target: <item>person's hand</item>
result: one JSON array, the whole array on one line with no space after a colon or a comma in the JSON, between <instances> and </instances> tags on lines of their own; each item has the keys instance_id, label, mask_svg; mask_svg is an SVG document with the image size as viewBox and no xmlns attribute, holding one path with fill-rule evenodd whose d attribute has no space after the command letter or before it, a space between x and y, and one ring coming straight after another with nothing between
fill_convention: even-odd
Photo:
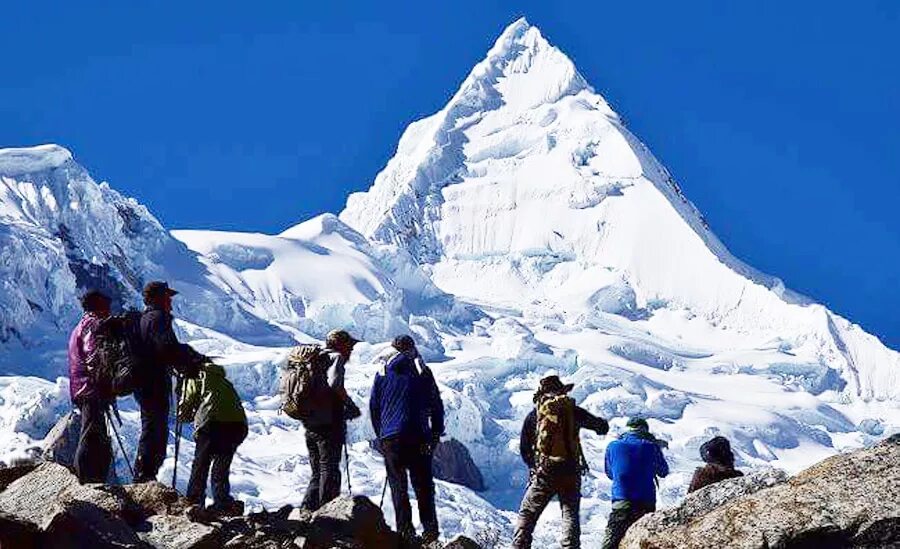
<instances>
[{"instance_id":1,"label":"person's hand","mask_svg":"<svg viewBox=\"0 0 900 549\"><path fill-rule=\"evenodd\" d=\"M441 435L438 433L433 433L432 438L430 442L431 453L433 454L434 452L440 444L441 440Z\"/></svg>"},{"instance_id":2,"label":"person's hand","mask_svg":"<svg viewBox=\"0 0 900 549\"><path fill-rule=\"evenodd\" d=\"M361 411L352 400L349 398L344 401L344 419L350 421L354 420L358 418L362 415Z\"/></svg>"}]
</instances>

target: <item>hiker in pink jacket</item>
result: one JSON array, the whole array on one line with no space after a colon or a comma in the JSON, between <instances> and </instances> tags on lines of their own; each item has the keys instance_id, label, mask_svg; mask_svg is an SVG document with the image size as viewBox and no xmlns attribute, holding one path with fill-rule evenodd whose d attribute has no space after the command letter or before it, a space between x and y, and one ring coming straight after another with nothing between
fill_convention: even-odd
<instances>
[{"instance_id":1,"label":"hiker in pink jacket","mask_svg":"<svg viewBox=\"0 0 900 549\"><path fill-rule=\"evenodd\" d=\"M90 290L82 298L82 306L85 312L82 318L76 326L69 339L68 354L70 385L70 394L73 405L79 409L81 420L81 428L74 463L77 476L82 483L101 483L106 481L112 460L112 447L106 424L106 413L112 397L103 394L94 386L93 379L89 370L91 359L96 347L95 334L102 320L110 316L111 301L109 297L97 290Z\"/></svg>"}]
</instances>

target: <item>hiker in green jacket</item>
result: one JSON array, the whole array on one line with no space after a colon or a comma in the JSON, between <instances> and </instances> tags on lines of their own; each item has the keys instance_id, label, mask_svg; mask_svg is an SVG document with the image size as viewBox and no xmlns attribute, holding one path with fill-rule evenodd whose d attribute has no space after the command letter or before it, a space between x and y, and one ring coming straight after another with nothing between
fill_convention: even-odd
<instances>
[{"instance_id":1,"label":"hiker in green jacket","mask_svg":"<svg viewBox=\"0 0 900 549\"><path fill-rule=\"evenodd\" d=\"M236 450L246 437L248 432L246 416L238 394L226 377L224 368L208 360L202 367L199 377L185 379L182 395L178 408L180 421L194 421L195 455L187 491L187 498L202 508L205 502L207 480L211 476L213 504L208 510L222 515L239 515L243 513L243 504L230 496L229 471Z\"/></svg>"}]
</instances>

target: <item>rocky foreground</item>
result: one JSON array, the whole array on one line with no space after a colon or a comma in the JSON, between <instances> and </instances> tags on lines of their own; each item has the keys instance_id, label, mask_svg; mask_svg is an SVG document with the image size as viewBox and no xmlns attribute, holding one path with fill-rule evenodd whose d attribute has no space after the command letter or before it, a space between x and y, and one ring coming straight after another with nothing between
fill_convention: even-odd
<instances>
[{"instance_id":1,"label":"rocky foreground","mask_svg":"<svg viewBox=\"0 0 900 549\"><path fill-rule=\"evenodd\" d=\"M331 502L314 514L287 506L275 512L252 513L246 516L222 518L207 515L191 505L175 491L158 482L124 485L81 485L65 466L48 462L0 469L0 548L148 548L171 549L239 548L292 549L401 547L399 537L387 525L379 508L367 498L343 496ZM440 548L477 549L480 545L461 536Z\"/></svg>"},{"instance_id":2,"label":"rocky foreground","mask_svg":"<svg viewBox=\"0 0 900 549\"><path fill-rule=\"evenodd\" d=\"M80 485L67 467L48 461L0 469L0 548L128 548L197 549L218 547L239 548L401 548L399 537L388 527L379 508L366 497L341 496L314 514L287 506L274 512L252 513L246 516L223 518L206 515L173 490L157 482L126 485ZM873 447L829 458L791 478L776 469L755 470L743 477L717 483L687 496L681 505L650 514L634 524L621 544L622 549L676 549L724 548L749 549L801 548L900 548L900 435L896 435ZM436 544L426 549L476 549L481 545L462 536L443 546ZM584 547L596 547L595 540L583 539ZM492 549L500 540L492 540L484 549Z\"/></svg>"},{"instance_id":3,"label":"rocky foreground","mask_svg":"<svg viewBox=\"0 0 900 549\"><path fill-rule=\"evenodd\" d=\"M719 548L752 549L800 548L818 549L839 548L900 548L900 434L894 436L871 448L831 457L788 479L782 472L774 470L755 471L747 476L714 484L687 496L681 505L654 513L639 520L629 531L621 545L621 549L694 549Z\"/></svg>"}]
</instances>

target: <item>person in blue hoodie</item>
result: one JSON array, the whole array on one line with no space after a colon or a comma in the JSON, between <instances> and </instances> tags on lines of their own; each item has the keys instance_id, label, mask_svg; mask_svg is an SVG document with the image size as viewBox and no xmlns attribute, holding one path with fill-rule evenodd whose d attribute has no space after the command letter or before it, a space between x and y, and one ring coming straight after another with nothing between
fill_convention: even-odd
<instances>
[{"instance_id":1,"label":"person in blue hoodie","mask_svg":"<svg viewBox=\"0 0 900 549\"><path fill-rule=\"evenodd\" d=\"M387 472L396 519L396 528L403 538L410 541L416 538L408 492L408 484L410 480L417 498L419 516L425 532L421 540L423 544L438 540L439 531L435 505L435 490L432 469L433 452L444 433L444 408L434 376L421 358L411 337L407 335L394 338L391 354L383 357L384 365L383 371L376 375L370 398L370 411L372 424L379 441Z\"/></svg>"},{"instance_id":2,"label":"person in blue hoodie","mask_svg":"<svg viewBox=\"0 0 900 549\"><path fill-rule=\"evenodd\" d=\"M630 526L645 514L655 511L656 499L656 479L669 475L669 468L662 452L663 443L655 438L650 432L646 419L635 417L627 422L627 431L616 440L608 445L605 457L605 470L607 475L613 482L611 497L612 509L608 522L602 549L616 549Z\"/></svg>"}]
</instances>

